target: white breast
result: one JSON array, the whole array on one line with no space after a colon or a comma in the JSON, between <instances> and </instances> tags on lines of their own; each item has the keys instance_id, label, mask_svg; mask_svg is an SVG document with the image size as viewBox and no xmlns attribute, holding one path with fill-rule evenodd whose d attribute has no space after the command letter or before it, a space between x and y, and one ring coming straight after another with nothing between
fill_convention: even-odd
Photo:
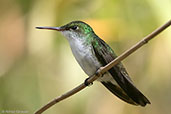
<instances>
[{"instance_id":1,"label":"white breast","mask_svg":"<svg viewBox=\"0 0 171 114\"><path fill-rule=\"evenodd\" d=\"M72 49L73 54L75 57L77 61L81 67L87 75L92 76L101 65L99 64L97 60L94 56L90 46L84 45L82 41L78 40L76 40L68 42L70 43L71 51Z\"/></svg>"}]
</instances>

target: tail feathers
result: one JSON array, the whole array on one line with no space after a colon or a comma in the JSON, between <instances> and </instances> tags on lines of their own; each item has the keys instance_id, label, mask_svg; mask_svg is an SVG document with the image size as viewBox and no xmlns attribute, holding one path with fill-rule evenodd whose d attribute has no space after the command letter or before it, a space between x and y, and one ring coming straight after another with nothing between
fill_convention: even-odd
<instances>
[{"instance_id":1,"label":"tail feathers","mask_svg":"<svg viewBox=\"0 0 171 114\"><path fill-rule=\"evenodd\" d=\"M121 99L126 102L133 105L138 105L145 106L146 104L150 104L149 100L139 91L136 91L139 89L132 90L134 91L132 95L129 91L129 96L128 94L124 92L124 90L110 82L101 82L102 84L114 94ZM135 94L135 90L136 92L138 94Z\"/></svg>"},{"instance_id":2,"label":"tail feathers","mask_svg":"<svg viewBox=\"0 0 171 114\"><path fill-rule=\"evenodd\" d=\"M131 99L123 90L110 82L105 83L107 82L101 82L103 85L115 95L124 101L130 104L135 105L139 105Z\"/></svg>"},{"instance_id":3,"label":"tail feathers","mask_svg":"<svg viewBox=\"0 0 171 114\"><path fill-rule=\"evenodd\" d=\"M119 68L120 67L113 67L113 68L109 70L109 71L114 79L123 90L133 101L142 106L145 106L147 104L151 104L149 100L134 86L133 82L129 79L127 75L128 75L126 71L122 69L121 71Z\"/></svg>"},{"instance_id":4,"label":"tail feathers","mask_svg":"<svg viewBox=\"0 0 171 114\"><path fill-rule=\"evenodd\" d=\"M134 99L134 101L142 106L146 106L146 104L151 104L149 100L136 88L133 84L129 82L130 81L125 79L125 83L126 87L125 91L128 95L129 96L130 96L133 101Z\"/></svg>"}]
</instances>

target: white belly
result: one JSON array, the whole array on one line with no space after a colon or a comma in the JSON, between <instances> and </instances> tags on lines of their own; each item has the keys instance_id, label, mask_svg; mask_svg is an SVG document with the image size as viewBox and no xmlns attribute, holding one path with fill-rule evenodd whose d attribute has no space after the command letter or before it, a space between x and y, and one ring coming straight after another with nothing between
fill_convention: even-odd
<instances>
[{"instance_id":1,"label":"white belly","mask_svg":"<svg viewBox=\"0 0 171 114\"><path fill-rule=\"evenodd\" d=\"M92 49L91 51L91 47L83 45L81 42L77 41L78 42L70 42L70 45L74 56L81 67L88 76L92 76L94 73L95 75L95 73L100 66L101 68L101 66L98 62L94 55L93 54Z\"/></svg>"}]
</instances>

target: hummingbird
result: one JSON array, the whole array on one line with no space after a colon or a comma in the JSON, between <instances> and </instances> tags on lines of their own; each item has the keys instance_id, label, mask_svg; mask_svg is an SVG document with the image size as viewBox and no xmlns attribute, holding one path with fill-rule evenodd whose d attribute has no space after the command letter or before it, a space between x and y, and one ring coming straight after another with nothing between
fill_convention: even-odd
<instances>
[{"instance_id":1,"label":"hummingbird","mask_svg":"<svg viewBox=\"0 0 171 114\"><path fill-rule=\"evenodd\" d=\"M69 23L60 27L35 27L38 29L44 29L53 30L61 32L68 41L70 45L73 54L76 60L83 70L89 77L94 75L99 68L106 65L107 64L116 58L117 56L110 46L103 40L99 37L96 34L90 26L86 23L82 21L73 21ZM102 83L107 89L119 98L124 101L130 104L135 105L146 106L146 104L151 104L149 100L135 87L133 83L122 63L120 62L105 73L100 77L96 80ZM85 85L87 85L86 82Z\"/></svg>"}]
</instances>

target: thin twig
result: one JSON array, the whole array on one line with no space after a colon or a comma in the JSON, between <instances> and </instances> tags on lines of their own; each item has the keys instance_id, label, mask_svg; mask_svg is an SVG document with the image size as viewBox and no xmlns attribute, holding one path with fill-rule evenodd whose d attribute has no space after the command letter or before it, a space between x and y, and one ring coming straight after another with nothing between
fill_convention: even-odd
<instances>
[{"instance_id":1,"label":"thin twig","mask_svg":"<svg viewBox=\"0 0 171 114\"><path fill-rule=\"evenodd\" d=\"M147 36L145 37L140 41L134 45L129 49L127 50L115 59L105 66L104 67L100 67L96 74L97 75L94 75L87 80L88 83L92 83L94 81L99 77L110 69L117 64L127 57L141 47L149 41L156 36L161 32L171 25L171 21L170 19L167 23L157 29ZM46 110L55 104L75 94L85 88L87 86L83 83L73 89L58 97L51 101L47 104L41 108L37 111L36 110L35 114L40 114L44 112Z\"/></svg>"}]
</instances>

